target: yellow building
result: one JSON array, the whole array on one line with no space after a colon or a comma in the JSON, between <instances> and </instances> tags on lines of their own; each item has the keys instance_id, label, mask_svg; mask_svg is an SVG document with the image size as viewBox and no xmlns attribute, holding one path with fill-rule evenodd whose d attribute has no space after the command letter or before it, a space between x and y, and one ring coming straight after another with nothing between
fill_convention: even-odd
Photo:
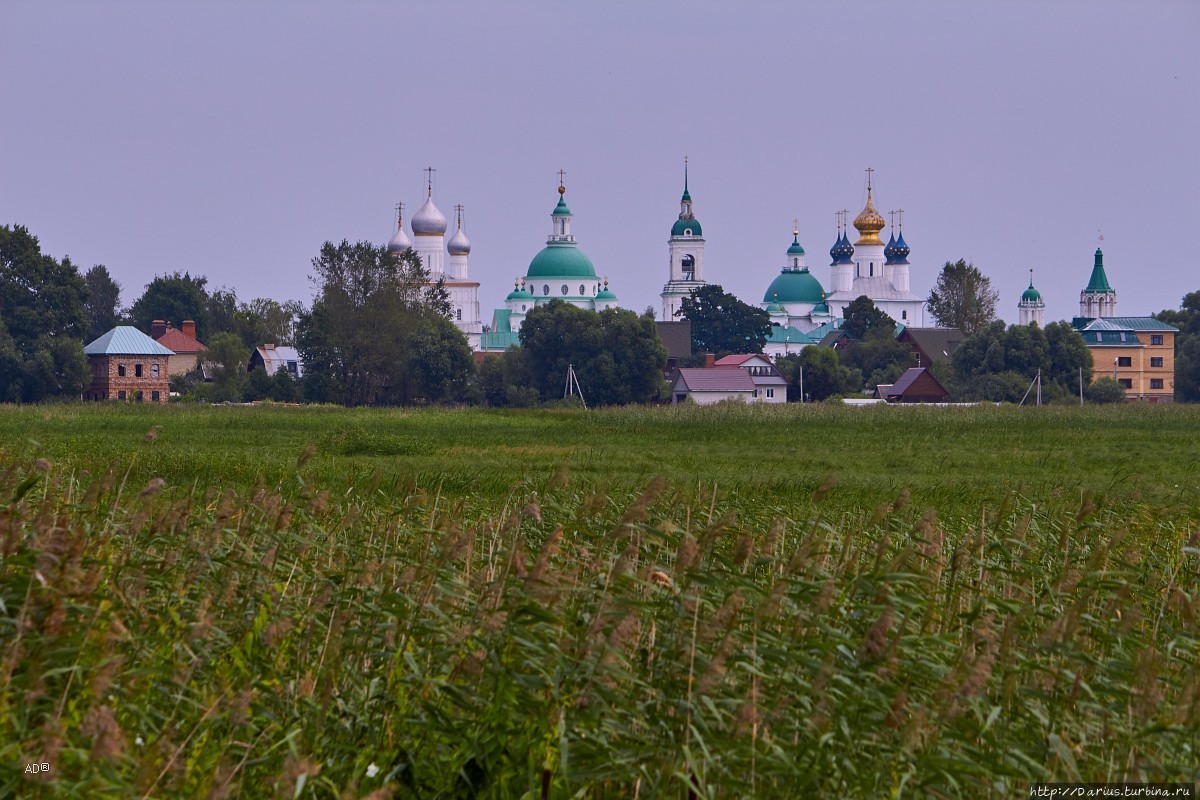
<instances>
[{"instance_id":1,"label":"yellow building","mask_svg":"<svg viewBox=\"0 0 1200 800\"><path fill-rule=\"evenodd\" d=\"M1174 402L1174 340L1178 330L1170 325L1149 317L1106 317L1084 321L1076 326L1092 354L1095 378L1112 377L1125 388L1128 399L1159 403Z\"/></svg>"}]
</instances>

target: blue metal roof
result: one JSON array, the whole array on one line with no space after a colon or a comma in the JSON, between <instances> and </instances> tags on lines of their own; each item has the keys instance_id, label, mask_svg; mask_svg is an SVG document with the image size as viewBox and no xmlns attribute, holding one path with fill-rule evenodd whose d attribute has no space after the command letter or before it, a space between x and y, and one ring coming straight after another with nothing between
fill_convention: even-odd
<instances>
[{"instance_id":1,"label":"blue metal roof","mask_svg":"<svg viewBox=\"0 0 1200 800\"><path fill-rule=\"evenodd\" d=\"M133 326L117 326L85 346L84 351L86 355L160 355L167 356L174 355L173 351L167 348Z\"/></svg>"}]
</instances>

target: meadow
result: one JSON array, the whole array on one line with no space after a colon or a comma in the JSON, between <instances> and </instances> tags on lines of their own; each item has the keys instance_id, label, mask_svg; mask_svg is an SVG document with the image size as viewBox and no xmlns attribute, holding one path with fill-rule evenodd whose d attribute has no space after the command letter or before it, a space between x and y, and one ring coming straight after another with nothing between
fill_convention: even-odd
<instances>
[{"instance_id":1,"label":"meadow","mask_svg":"<svg viewBox=\"0 0 1200 800\"><path fill-rule=\"evenodd\" d=\"M1194 614L1200 599L1200 409L1186 407L954 408L737 407L523 411L68 406L0 407L0 796L49 797L1007 797L1026 796L1030 781L1200 780L1200 643Z\"/></svg>"}]
</instances>

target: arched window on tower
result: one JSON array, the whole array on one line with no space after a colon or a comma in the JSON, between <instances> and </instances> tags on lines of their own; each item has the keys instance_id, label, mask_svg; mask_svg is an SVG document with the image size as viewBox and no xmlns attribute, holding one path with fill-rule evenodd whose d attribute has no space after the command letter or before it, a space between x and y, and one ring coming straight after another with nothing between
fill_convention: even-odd
<instances>
[{"instance_id":1,"label":"arched window on tower","mask_svg":"<svg viewBox=\"0 0 1200 800\"><path fill-rule=\"evenodd\" d=\"M693 256L689 254L683 256L681 263L683 276L683 280L693 280L695 271L695 260Z\"/></svg>"}]
</instances>

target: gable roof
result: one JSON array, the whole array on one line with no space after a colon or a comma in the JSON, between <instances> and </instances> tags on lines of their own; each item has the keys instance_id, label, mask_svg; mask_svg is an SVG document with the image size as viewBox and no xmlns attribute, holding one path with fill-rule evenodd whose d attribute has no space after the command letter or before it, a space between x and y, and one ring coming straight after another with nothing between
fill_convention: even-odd
<instances>
[{"instance_id":1,"label":"gable roof","mask_svg":"<svg viewBox=\"0 0 1200 800\"><path fill-rule=\"evenodd\" d=\"M297 376L303 376L303 363L296 348L289 346L266 345L255 348L255 353L262 361L267 375L273 375L281 368L287 371L287 362L295 362Z\"/></svg>"},{"instance_id":2,"label":"gable roof","mask_svg":"<svg viewBox=\"0 0 1200 800\"><path fill-rule=\"evenodd\" d=\"M924 367L913 367L906 370L904 374L887 390L885 397L890 397L901 396L920 378L924 375L936 385L941 390L942 394L946 394L946 390L934 376ZM883 388L884 387L879 387L882 394Z\"/></svg>"},{"instance_id":3,"label":"gable roof","mask_svg":"<svg viewBox=\"0 0 1200 800\"><path fill-rule=\"evenodd\" d=\"M167 356L174 355L174 352L134 327L130 326L116 326L83 348L86 355L154 355Z\"/></svg>"},{"instance_id":4,"label":"gable roof","mask_svg":"<svg viewBox=\"0 0 1200 800\"><path fill-rule=\"evenodd\" d=\"M656 329L660 340L667 349L669 358L682 358L692 355L691 340L691 321L656 321Z\"/></svg>"},{"instance_id":5,"label":"gable roof","mask_svg":"<svg viewBox=\"0 0 1200 800\"><path fill-rule=\"evenodd\" d=\"M764 366L772 366L769 358L761 354L732 354L723 357L715 361L714 366L718 368L739 367L754 359L758 359L762 361Z\"/></svg>"},{"instance_id":6,"label":"gable roof","mask_svg":"<svg viewBox=\"0 0 1200 800\"><path fill-rule=\"evenodd\" d=\"M676 386L681 380L690 392L753 392L756 387L751 377L747 371L740 369L719 369L681 368L676 379Z\"/></svg>"},{"instance_id":7,"label":"gable roof","mask_svg":"<svg viewBox=\"0 0 1200 800\"><path fill-rule=\"evenodd\" d=\"M898 336L902 339L907 338L929 357L935 359L946 359L951 357L965 337L961 330L953 328L926 328L906 327Z\"/></svg>"},{"instance_id":8,"label":"gable roof","mask_svg":"<svg viewBox=\"0 0 1200 800\"><path fill-rule=\"evenodd\" d=\"M170 349L176 354L187 354L205 351L209 349L193 337L176 328L169 327L155 340L160 344Z\"/></svg>"}]
</instances>

